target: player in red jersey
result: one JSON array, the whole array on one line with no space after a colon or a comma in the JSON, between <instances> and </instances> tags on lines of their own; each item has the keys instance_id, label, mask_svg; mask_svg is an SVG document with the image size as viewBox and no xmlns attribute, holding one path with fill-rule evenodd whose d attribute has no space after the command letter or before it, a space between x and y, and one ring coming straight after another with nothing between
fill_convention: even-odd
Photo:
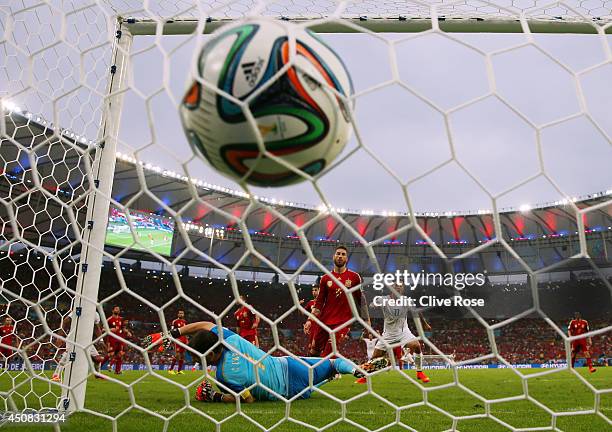
<instances>
[{"instance_id":1,"label":"player in red jersey","mask_svg":"<svg viewBox=\"0 0 612 432\"><path fill-rule=\"evenodd\" d=\"M112 314L107 320L108 325L111 332L111 334L116 332L120 330L122 326L123 320L120 314L121 311L119 306L114 306L112 310ZM107 335L105 340L106 344L107 354L103 360L102 365L109 359L111 360L110 366L112 366L115 360L116 354L114 349L116 345L116 339L111 337L111 335Z\"/></svg>"},{"instance_id":2,"label":"player in red jersey","mask_svg":"<svg viewBox=\"0 0 612 432\"><path fill-rule=\"evenodd\" d=\"M311 291L312 295L313 298L306 303L305 308L308 312L312 313L312 309L313 309L316 303L316 299L319 293L319 288L318 286L314 286Z\"/></svg>"},{"instance_id":3,"label":"player in red jersey","mask_svg":"<svg viewBox=\"0 0 612 432\"><path fill-rule=\"evenodd\" d=\"M5 364L8 359L13 353L13 349L8 347L14 346L14 328L12 318L7 316L5 319L3 324L0 328L0 343L7 346L0 347L0 353L4 359Z\"/></svg>"},{"instance_id":4,"label":"player in red jersey","mask_svg":"<svg viewBox=\"0 0 612 432\"><path fill-rule=\"evenodd\" d=\"M589 336L588 338L582 338L574 340L571 343L572 354L571 359L571 367L574 368L576 358L579 351L586 358L586 362L590 372L592 373L596 371L592 364L591 354L590 353L589 348L592 344L592 340ZM568 326L568 332L569 336L577 336L586 333L590 331L588 322L581 318L581 314L579 312L575 312L574 319L571 320Z\"/></svg>"},{"instance_id":5,"label":"player in red jersey","mask_svg":"<svg viewBox=\"0 0 612 432\"><path fill-rule=\"evenodd\" d=\"M173 358L168 374L184 374L183 369L185 352L185 348L175 342L175 355ZM177 318L172 321L171 325L171 329L178 329L188 324L185 318L185 314L183 310L179 310L177 314ZM189 342L186 336L181 336L177 339L185 345ZM174 371L174 365L178 362L177 372Z\"/></svg>"},{"instance_id":6,"label":"player in red jersey","mask_svg":"<svg viewBox=\"0 0 612 432\"><path fill-rule=\"evenodd\" d=\"M350 325L346 324L354 317L343 287L335 283L329 275L325 274L321 278L319 286L320 290L312 313L323 323L332 330L336 330L335 337L338 348L346 338L350 330ZM343 246L338 246L335 251L333 259L334 263L332 274L347 289L354 288L362 283L361 275L347 268L348 258L348 250ZM309 350L309 356L324 357L332 352L331 335L324 329L319 327L312 333L313 342ZM351 292L355 302L360 308L360 317L370 325L370 320L366 297L359 288ZM314 322L310 317L304 326L305 333L310 335Z\"/></svg>"},{"instance_id":7,"label":"player in red jersey","mask_svg":"<svg viewBox=\"0 0 612 432\"><path fill-rule=\"evenodd\" d=\"M114 306L112 310L112 314L107 320L107 322L111 331L114 329L119 330L122 326L123 320L121 316L120 315L121 311L119 306Z\"/></svg>"},{"instance_id":8,"label":"player in red jersey","mask_svg":"<svg viewBox=\"0 0 612 432\"><path fill-rule=\"evenodd\" d=\"M242 337L256 346L259 347L259 343L258 339L257 330L260 320L261 319L246 306L247 303L245 297L241 294L240 299L244 305L237 310L234 315L238 323L238 334Z\"/></svg>"},{"instance_id":9,"label":"player in red jersey","mask_svg":"<svg viewBox=\"0 0 612 432\"><path fill-rule=\"evenodd\" d=\"M306 303L305 309L310 313L312 313L316 303L316 299L319 293L319 287L315 285L312 289L312 294L313 298ZM308 344L306 350L309 354L312 344L314 343L313 336L318 330L318 325L314 321L311 325L309 334L308 335Z\"/></svg>"},{"instance_id":10,"label":"player in red jersey","mask_svg":"<svg viewBox=\"0 0 612 432\"><path fill-rule=\"evenodd\" d=\"M116 327L111 330L112 334L110 337L111 350L113 353L113 360L110 364L114 363L115 369L115 374L122 374L121 369L125 352L126 343L122 339L126 340L132 338L133 336L129 329L129 319L124 319L120 327L116 329Z\"/></svg>"}]
</instances>

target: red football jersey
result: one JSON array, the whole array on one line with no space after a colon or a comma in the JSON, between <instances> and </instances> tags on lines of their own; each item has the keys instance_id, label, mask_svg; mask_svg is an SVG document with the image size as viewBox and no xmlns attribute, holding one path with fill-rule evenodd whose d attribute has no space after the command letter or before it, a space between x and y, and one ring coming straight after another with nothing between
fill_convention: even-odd
<instances>
[{"instance_id":1,"label":"red football jersey","mask_svg":"<svg viewBox=\"0 0 612 432\"><path fill-rule=\"evenodd\" d=\"M347 297L342 288L335 283L326 273L321 279L320 284L320 290L315 303L315 308L321 311L320 320L328 326L333 327L343 324L353 318L353 314L351 310ZM342 273L331 272L335 278L339 280L346 288L351 288L361 284L362 280L359 274L347 269ZM352 294L356 304L360 306L361 296L361 290L355 290Z\"/></svg>"},{"instance_id":2,"label":"red football jersey","mask_svg":"<svg viewBox=\"0 0 612 432\"><path fill-rule=\"evenodd\" d=\"M110 329L112 330L117 328L121 328L123 320L120 316L114 317L116 316L110 316L107 320Z\"/></svg>"},{"instance_id":3,"label":"red football jersey","mask_svg":"<svg viewBox=\"0 0 612 432\"><path fill-rule=\"evenodd\" d=\"M250 310L245 306L243 306L234 313L234 315L238 323L240 330L240 336L256 334L257 330L252 328L254 323L256 319L256 315Z\"/></svg>"},{"instance_id":4,"label":"red football jersey","mask_svg":"<svg viewBox=\"0 0 612 432\"><path fill-rule=\"evenodd\" d=\"M186 320L176 318L178 319L173 320L171 324L172 328L180 328L186 325L188 325L187 324ZM177 339L184 343L187 343L187 337L185 336L181 336Z\"/></svg>"},{"instance_id":5,"label":"red football jersey","mask_svg":"<svg viewBox=\"0 0 612 432\"><path fill-rule=\"evenodd\" d=\"M176 318L178 319L173 320L171 324L172 328L180 328L186 325L187 324L186 320Z\"/></svg>"},{"instance_id":6,"label":"red football jersey","mask_svg":"<svg viewBox=\"0 0 612 432\"><path fill-rule=\"evenodd\" d=\"M312 313L312 309L313 309L316 303L316 299L312 299L306 304L305 308L307 311Z\"/></svg>"},{"instance_id":7,"label":"red football jersey","mask_svg":"<svg viewBox=\"0 0 612 432\"><path fill-rule=\"evenodd\" d=\"M118 336L124 339L129 339L129 330L122 328L114 328L110 330L113 334ZM124 342L123 341L116 338L112 338L113 343L118 344L124 344Z\"/></svg>"},{"instance_id":8,"label":"red football jersey","mask_svg":"<svg viewBox=\"0 0 612 432\"><path fill-rule=\"evenodd\" d=\"M572 320L571 320L568 327L568 331L570 335L571 336L575 336L583 334L589 331L589 326L587 321L582 319L578 320L574 319Z\"/></svg>"},{"instance_id":9,"label":"red football jersey","mask_svg":"<svg viewBox=\"0 0 612 432\"><path fill-rule=\"evenodd\" d=\"M14 327L9 325L4 325L0 327L0 330L1 342L7 345L12 345L13 339L13 333Z\"/></svg>"}]
</instances>

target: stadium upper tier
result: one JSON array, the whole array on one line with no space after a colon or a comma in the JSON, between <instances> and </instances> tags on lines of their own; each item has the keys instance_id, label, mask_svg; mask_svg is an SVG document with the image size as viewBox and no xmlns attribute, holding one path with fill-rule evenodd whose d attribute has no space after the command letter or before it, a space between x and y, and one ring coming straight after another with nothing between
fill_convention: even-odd
<instances>
[{"instance_id":1,"label":"stadium upper tier","mask_svg":"<svg viewBox=\"0 0 612 432\"><path fill-rule=\"evenodd\" d=\"M376 241L375 254L391 252L407 257L425 255L426 235L448 255L456 255L496 238L494 216L485 210L457 213L415 213L418 230L413 227L410 215L402 213L370 214L337 209L332 210L262 198L251 200L243 193L192 179L139 162L126 155L118 155L113 188L113 200L133 210L168 216L179 215L186 230L176 229L173 242L173 255L183 250L187 235L197 251L210 252L214 241L214 258L236 263L244 251L242 226L226 215L243 218L253 240L258 242L257 250L278 263L293 268L305 259L296 229L286 222L283 217L303 230L317 257L332 254L326 250L336 244L359 245L359 235L368 242ZM13 198L13 211L23 238L45 246L57 247L73 237L66 211L60 208L60 201L71 206L77 220L82 224L85 214L83 207L92 177L88 168L95 149L92 143L67 131L54 135L52 128L30 114L5 111L7 139L1 140L0 195ZM578 229L576 208L581 209L610 201L611 190L579 198L549 203L526 210L509 209L500 211L501 237L514 246L521 256L533 255L534 245L539 249L549 249L541 265L546 265L578 253ZM612 204L604 205L582 216L591 256L606 258L612 247ZM36 171L45 193L36 190L32 163L36 163ZM13 227L5 224L5 239L10 239ZM1 207L2 220L9 220L8 209ZM217 228L212 241L206 227ZM496 246L488 249L496 254L501 248ZM197 259L197 254L190 254L185 257Z\"/></svg>"}]
</instances>

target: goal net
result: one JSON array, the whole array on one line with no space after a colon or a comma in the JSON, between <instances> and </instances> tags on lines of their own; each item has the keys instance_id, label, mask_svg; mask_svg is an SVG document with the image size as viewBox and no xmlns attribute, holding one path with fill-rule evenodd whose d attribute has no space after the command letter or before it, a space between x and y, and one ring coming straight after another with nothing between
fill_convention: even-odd
<instances>
[{"instance_id":1,"label":"goal net","mask_svg":"<svg viewBox=\"0 0 612 432\"><path fill-rule=\"evenodd\" d=\"M43 422L40 417L6 417L10 414L64 414L57 429L124 430L202 428L206 430L603 430L610 427L610 376L600 372L598 381L570 366L576 336L568 335L566 325L575 306L596 317L586 335L605 364L610 347L612 209L610 175L612 128L609 112L612 72L612 5L604 0L540 1L247 1L0 1L0 383L4 424ZM256 188L224 178L191 152L177 114L197 53L216 29L252 16L311 28L343 58L353 79L352 137L340 157L323 172L288 190ZM172 337L172 351L142 348L141 339L152 332L167 335L180 310L189 322L209 321L219 326L236 327L235 310L244 305L259 318L259 343L268 356L305 356L309 342L301 327L309 316L325 328L306 308L311 289L333 268L332 256L338 244L348 248L350 268L362 274L363 285L343 288L345 295L361 290L369 301L371 320L363 319L356 301L349 301L353 315L347 342L332 328L332 354L359 364L366 359L361 333L381 338L383 313L371 299L380 294L374 285L376 273L413 272L484 273L487 281L481 291L442 286L414 290L422 298L408 324L422 345L421 359L432 372L432 384L415 379L412 371L373 373L358 390L343 381L315 386L313 364L309 377L310 402L275 394L281 401L255 409L240 401L222 408L194 400L195 387L205 378L228 394L239 395L218 380L216 370L197 354ZM509 373L491 386L478 384L471 368L494 367ZM458 293L486 297L487 306L435 303ZM576 400L552 398L568 383L576 389ZM394 343L382 342L394 368L405 355L391 356ZM175 360L187 371L183 377L165 373ZM116 305L125 321L116 328L111 320ZM422 313L433 326L425 326L416 312Z\"/></svg>"}]
</instances>

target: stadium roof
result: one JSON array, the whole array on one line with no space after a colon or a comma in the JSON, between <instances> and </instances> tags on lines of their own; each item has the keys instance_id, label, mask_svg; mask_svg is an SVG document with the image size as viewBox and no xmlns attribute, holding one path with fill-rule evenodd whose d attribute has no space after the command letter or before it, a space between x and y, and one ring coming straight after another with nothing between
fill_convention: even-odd
<instances>
[{"instance_id":1,"label":"stadium roof","mask_svg":"<svg viewBox=\"0 0 612 432\"><path fill-rule=\"evenodd\" d=\"M172 216L180 213L183 222L227 228L238 228L232 218L247 215L246 224L253 235L291 238L295 236L295 229L285 222L284 218L299 227L304 226L307 238L314 241L349 243L358 241L351 228L368 241L383 239L380 244L421 244L425 240L418 230L406 229L412 219L405 213L369 214L365 212L342 209L330 209L257 197L256 201L250 201L244 193L213 185L139 162L126 155L119 154L113 188L113 199L131 209ZM87 187L85 154L92 154L93 143L68 131L58 129L31 114L7 111L6 133L14 142L2 141L3 177L2 188L6 194L14 196L32 186L33 179L20 177L34 160L44 186L59 197L84 193ZM577 217L573 205L581 209L606 202L612 194L610 190L592 194L585 197L545 204L527 209L500 209L500 219L503 237L512 241L558 238L577 234ZM477 245L495 237L493 217L488 210L475 210L466 212L415 213L418 225L437 245ZM603 206L583 216L587 233L612 231L612 204ZM143 177L146 189L139 180L139 174ZM30 158L25 150L33 149ZM38 224L42 223L39 215Z\"/></svg>"}]
</instances>

